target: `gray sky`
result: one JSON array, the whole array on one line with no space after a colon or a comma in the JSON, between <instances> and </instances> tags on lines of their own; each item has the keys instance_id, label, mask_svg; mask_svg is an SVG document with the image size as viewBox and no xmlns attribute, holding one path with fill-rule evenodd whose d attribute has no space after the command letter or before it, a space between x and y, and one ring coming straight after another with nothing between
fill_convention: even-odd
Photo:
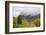
<instances>
[{"instance_id":1,"label":"gray sky","mask_svg":"<svg viewBox=\"0 0 46 35\"><path fill-rule=\"evenodd\" d=\"M22 15L25 14L25 16L30 15L28 14L32 15L36 15L40 14L40 8L38 7L13 7L13 16L17 17L21 14ZM22 12L22 14L20 13Z\"/></svg>"}]
</instances>

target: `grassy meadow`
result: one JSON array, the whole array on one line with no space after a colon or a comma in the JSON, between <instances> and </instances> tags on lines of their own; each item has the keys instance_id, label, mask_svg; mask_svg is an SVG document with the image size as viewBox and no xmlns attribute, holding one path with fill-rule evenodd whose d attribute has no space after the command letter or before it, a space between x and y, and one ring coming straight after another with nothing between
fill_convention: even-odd
<instances>
[{"instance_id":1,"label":"grassy meadow","mask_svg":"<svg viewBox=\"0 0 46 35\"><path fill-rule=\"evenodd\" d=\"M37 16L31 19L27 18L18 18L17 16L17 18L13 16L13 28L18 28L29 27L40 27L40 18L41 17ZM19 19L19 20L18 21L18 19Z\"/></svg>"}]
</instances>

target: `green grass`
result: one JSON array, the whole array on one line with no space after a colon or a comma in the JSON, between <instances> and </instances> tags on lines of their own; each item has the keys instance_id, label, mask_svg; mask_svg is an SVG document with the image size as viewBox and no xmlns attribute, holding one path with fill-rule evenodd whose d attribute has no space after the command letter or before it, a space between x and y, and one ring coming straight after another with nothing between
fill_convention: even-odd
<instances>
[{"instance_id":1,"label":"green grass","mask_svg":"<svg viewBox=\"0 0 46 35\"><path fill-rule=\"evenodd\" d=\"M37 17L31 21L31 19L24 18L20 20L19 21L19 22L18 23L18 19L19 18L13 17L13 28L18 28L22 27L20 28L27 27L39 27L40 25L40 19L41 18ZM21 21L23 22L19 23Z\"/></svg>"}]
</instances>

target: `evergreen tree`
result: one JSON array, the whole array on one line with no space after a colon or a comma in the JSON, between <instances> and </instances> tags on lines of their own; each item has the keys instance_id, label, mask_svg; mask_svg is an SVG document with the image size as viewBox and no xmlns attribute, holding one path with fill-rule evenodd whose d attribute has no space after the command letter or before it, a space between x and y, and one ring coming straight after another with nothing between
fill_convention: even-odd
<instances>
[{"instance_id":1,"label":"evergreen tree","mask_svg":"<svg viewBox=\"0 0 46 35\"><path fill-rule=\"evenodd\" d=\"M20 15L18 17L18 24L21 24L22 22Z\"/></svg>"}]
</instances>

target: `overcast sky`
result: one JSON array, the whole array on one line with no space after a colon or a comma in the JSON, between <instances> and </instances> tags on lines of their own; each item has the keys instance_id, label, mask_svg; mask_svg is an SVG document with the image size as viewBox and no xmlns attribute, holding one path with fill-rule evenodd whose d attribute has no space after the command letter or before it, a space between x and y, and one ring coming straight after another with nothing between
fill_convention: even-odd
<instances>
[{"instance_id":1,"label":"overcast sky","mask_svg":"<svg viewBox=\"0 0 46 35\"><path fill-rule=\"evenodd\" d=\"M18 17L21 13L21 15L25 14L25 16L30 15L28 14L32 15L36 15L40 14L40 8L38 7L13 7L13 11L12 9L13 13L13 16Z\"/></svg>"}]
</instances>

